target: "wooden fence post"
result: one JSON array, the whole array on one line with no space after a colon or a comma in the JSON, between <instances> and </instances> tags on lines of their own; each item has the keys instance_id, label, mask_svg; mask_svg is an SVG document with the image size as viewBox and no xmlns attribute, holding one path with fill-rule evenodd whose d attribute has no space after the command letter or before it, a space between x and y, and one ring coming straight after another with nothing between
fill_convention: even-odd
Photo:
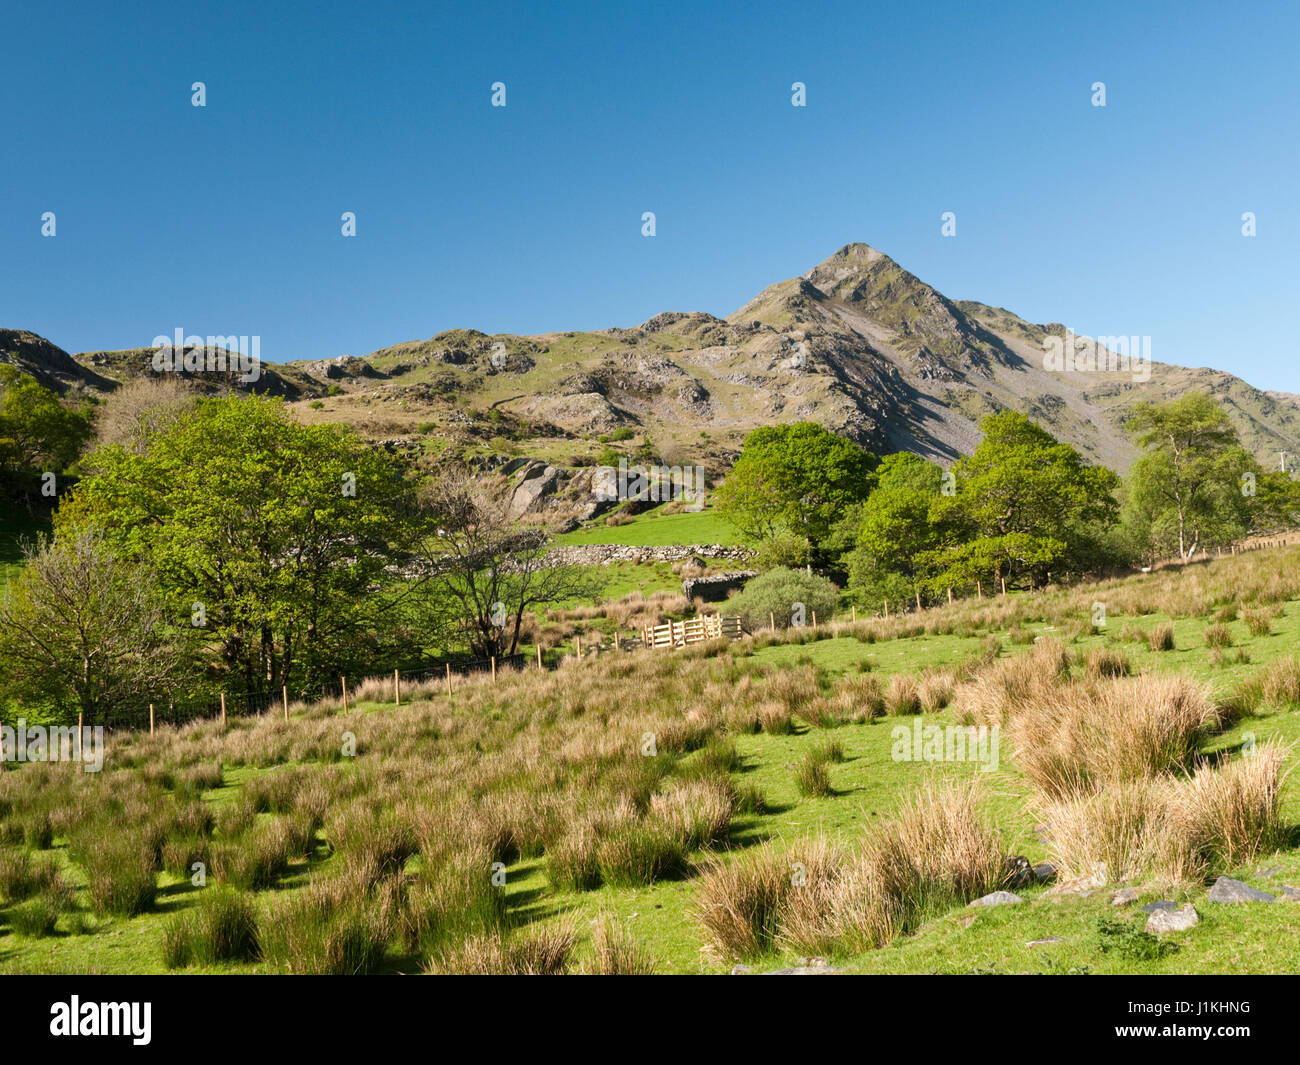
<instances>
[{"instance_id":1,"label":"wooden fence post","mask_svg":"<svg viewBox=\"0 0 1300 1065\"><path fill-rule=\"evenodd\" d=\"M450 664L449 661L446 665L446 677L447 693L449 697L452 695L453 690Z\"/></svg>"},{"instance_id":2,"label":"wooden fence post","mask_svg":"<svg viewBox=\"0 0 1300 1065\"><path fill-rule=\"evenodd\" d=\"M614 643L616 652L621 652L620 638L617 629L614 634Z\"/></svg>"},{"instance_id":3,"label":"wooden fence post","mask_svg":"<svg viewBox=\"0 0 1300 1065\"><path fill-rule=\"evenodd\" d=\"M84 771L84 764L82 756L83 732L83 713L79 711L78 718L77 741L77 758L79 771Z\"/></svg>"},{"instance_id":4,"label":"wooden fence post","mask_svg":"<svg viewBox=\"0 0 1300 1065\"><path fill-rule=\"evenodd\" d=\"M817 616L815 611L812 611L812 626L815 631L817 628Z\"/></svg>"},{"instance_id":5,"label":"wooden fence post","mask_svg":"<svg viewBox=\"0 0 1300 1065\"><path fill-rule=\"evenodd\" d=\"M855 603L852 607L852 622L856 625L856 606Z\"/></svg>"},{"instance_id":6,"label":"wooden fence post","mask_svg":"<svg viewBox=\"0 0 1300 1065\"><path fill-rule=\"evenodd\" d=\"M496 660L495 656L490 656L491 674L492 683L496 683Z\"/></svg>"},{"instance_id":7,"label":"wooden fence post","mask_svg":"<svg viewBox=\"0 0 1300 1065\"><path fill-rule=\"evenodd\" d=\"M951 585L947 589L947 596L949 605L952 605L953 601L953 595Z\"/></svg>"},{"instance_id":8,"label":"wooden fence post","mask_svg":"<svg viewBox=\"0 0 1300 1065\"><path fill-rule=\"evenodd\" d=\"M220 702L221 722L223 729L226 725L227 718L225 693L224 691L220 693Z\"/></svg>"},{"instance_id":9,"label":"wooden fence post","mask_svg":"<svg viewBox=\"0 0 1300 1065\"><path fill-rule=\"evenodd\" d=\"M398 670L394 669L395 706L400 706L400 675Z\"/></svg>"},{"instance_id":10,"label":"wooden fence post","mask_svg":"<svg viewBox=\"0 0 1300 1065\"><path fill-rule=\"evenodd\" d=\"M982 587L981 582L977 579L977 598L982 600Z\"/></svg>"},{"instance_id":11,"label":"wooden fence post","mask_svg":"<svg viewBox=\"0 0 1300 1065\"><path fill-rule=\"evenodd\" d=\"M151 701L149 705L149 730L151 735L153 735L155 731L155 718L154 705Z\"/></svg>"},{"instance_id":12,"label":"wooden fence post","mask_svg":"<svg viewBox=\"0 0 1300 1065\"><path fill-rule=\"evenodd\" d=\"M770 631L775 632L774 612L770 612Z\"/></svg>"},{"instance_id":13,"label":"wooden fence post","mask_svg":"<svg viewBox=\"0 0 1300 1065\"><path fill-rule=\"evenodd\" d=\"M289 719L289 703L287 695L287 684L282 686L282 695L283 705L284 719L287 723Z\"/></svg>"},{"instance_id":14,"label":"wooden fence post","mask_svg":"<svg viewBox=\"0 0 1300 1065\"><path fill-rule=\"evenodd\" d=\"M1006 594L1006 586L1005 577L1000 577L1002 594L1004 597Z\"/></svg>"},{"instance_id":15,"label":"wooden fence post","mask_svg":"<svg viewBox=\"0 0 1300 1065\"><path fill-rule=\"evenodd\" d=\"M887 598L884 602L884 616L886 620L889 618L889 606Z\"/></svg>"},{"instance_id":16,"label":"wooden fence post","mask_svg":"<svg viewBox=\"0 0 1300 1065\"><path fill-rule=\"evenodd\" d=\"M346 676L341 676L341 687L342 709L342 714L347 714L348 710L347 697Z\"/></svg>"},{"instance_id":17,"label":"wooden fence post","mask_svg":"<svg viewBox=\"0 0 1300 1065\"><path fill-rule=\"evenodd\" d=\"M918 588L915 593L916 597L917 608L918 612L922 610L921 599Z\"/></svg>"},{"instance_id":18,"label":"wooden fence post","mask_svg":"<svg viewBox=\"0 0 1300 1065\"><path fill-rule=\"evenodd\" d=\"M539 669L543 668L543 661L542 650L539 642L536 646L536 652L537 662Z\"/></svg>"}]
</instances>

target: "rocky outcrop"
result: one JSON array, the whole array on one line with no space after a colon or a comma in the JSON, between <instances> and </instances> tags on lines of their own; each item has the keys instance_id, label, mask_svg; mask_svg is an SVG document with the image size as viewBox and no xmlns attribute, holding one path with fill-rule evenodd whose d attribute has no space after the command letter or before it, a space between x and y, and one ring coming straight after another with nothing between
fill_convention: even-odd
<instances>
[{"instance_id":1,"label":"rocky outcrop","mask_svg":"<svg viewBox=\"0 0 1300 1065\"><path fill-rule=\"evenodd\" d=\"M755 570L744 570L699 577L688 578L682 581L683 595L692 600L698 597L705 602L723 602L733 590L739 590L752 578L758 575Z\"/></svg>"},{"instance_id":2,"label":"rocky outcrop","mask_svg":"<svg viewBox=\"0 0 1300 1065\"><path fill-rule=\"evenodd\" d=\"M512 460L504 465L500 472L510 478L512 485L509 515L514 521L528 514L537 514L555 518L565 528L575 527L578 522L590 520L617 501L616 472L608 467L582 467L575 469L554 466L539 460L522 458Z\"/></svg>"}]
</instances>

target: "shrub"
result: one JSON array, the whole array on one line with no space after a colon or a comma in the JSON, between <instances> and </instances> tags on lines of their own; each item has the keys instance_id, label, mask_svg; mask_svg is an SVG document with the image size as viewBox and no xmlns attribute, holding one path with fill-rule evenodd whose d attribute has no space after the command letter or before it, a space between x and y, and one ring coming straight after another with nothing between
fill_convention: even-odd
<instances>
[{"instance_id":1,"label":"shrub","mask_svg":"<svg viewBox=\"0 0 1300 1065\"><path fill-rule=\"evenodd\" d=\"M1265 637L1272 634L1272 616L1269 610L1265 608L1247 608L1242 610L1241 615L1252 635L1258 637Z\"/></svg>"},{"instance_id":2,"label":"shrub","mask_svg":"<svg viewBox=\"0 0 1300 1065\"><path fill-rule=\"evenodd\" d=\"M768 808L766 801L761 789L753 785L740 785L735 791L736 812L747 814L761 814L767 812Z\"/></svg>"},{"instance_id":3,"label":"shrub","mask_svg":"<svg viewBox=\"0 0 1300 1065\"><path fill-rule=\"evenodd\" d=\"M600 885L601 877L600 865L597 857L598 835L595 826L585 821L579 821L556 839L548 842L545 848L545 857L547 876L553 887L558 890L579 892L594 889Z\"/></svg>"},{"instance_id":4,"label":"shrub","mask_svg":"<svg viewBox=\"0 0 1300 1065\"><path fill-rule=\"evenodd\" d=\"M1051 697L1055 690L1068 679L1070 656L1063 644L1056 640L1042 639L1028 653L993 660L956 691L956 703L964 719L983 724L1004 724L1026 707L1032 707Z\"/></svg>"},{"instance_id":5,"label":"shrub","mask_svg":"<svg viewBox=\"0 0 1300 1065\"><path fill-rule=\"evenodd\" d=\"M1203 770L1169 790L1167 834L1178 841L1185 856L1173 869L1186 877L1203 876L1237 867L1283 844L1286 832L1280 809L1280 794L1286 750L1270 742L1257 747L1251 755L1216 771Z\"/></svg>"},{"instance_id":6,"label":"shrub","mask_svg":"<svg viewBox=\"0 0 1300 1065\"><path fill-rule=\"evenodd\" d=\"M928 913L979 897L1001 886L1006 852L998 832L979 814L979 787L974 783L952 784L931 780L868 840L864 855L882 892L893 899L905 931Z\"/></svg>"},{"instance_id":7,"label":"shrub","mask_svg":"<svg viewBox=\"0 0 1300 1065\"><path fill-rule=\"evenodd\" d=\"M162 862L163 869L174 876L188 880L194 873L193 867L195 863L202 863L206 868L211 866L211 843L202 837L195 835L184 835L167 840L163 847Z\"/></svg>"},{"instance_id":8,"label":"shrub","mask_svg":"<svg viewBox=\"0 0 1300 1065\"><path fill-rule=\"evenodd\" d=\"M1046 826L1053 861L1063 879L1092 874L1101 869L1106 880L1119 883L1156 871L1158 864L1158 843L1165 812L1158 790L1150 779L1140 779L1123 782L1096 792L1074 792L1042 806L1038 815Z\"/></svg>"},{"instance_id":9,"label":"shrub","mask_svg":"<svg viewBox=\"0 0 1300 1065\"><path fill-rule=\"evenodd\" d=\"M220 761L200 763L179 772L177 776L177 787L182 790L197 792L214 789L220 787L223 781L223 767Z\"/></svg>"},{"instance_id":10,"label":"shrub","mask_svg":"<svg viewBox=\"0 0 1300 1065\"><path fill-rule=\"evenodd\" d=\"M384 877L402 872L408 860L418 852L418 845L414 828L404 816L393 810L382 810L369 817L364 810L354 807L342 809L329 819L327 835L341 856L345 867L361 871L368 881L374 884Z\"/></svg>"},{"instance_id":11,"label":"shrub","mask_svg":"<svg viewBox=\"0 0 1300 1065\"><path fill-rule=\"evenodd\" d=\"M1217 771L1204 766L1190 778L1169 777L1131 780L1091 793L1075 794L1044 806L1040 815L1047 826L1054 861L1064 876L1078 876L1103 866L1108 881L1117 882L1151 876L1171 883L1196 882L1237 867L1282 844L1287 829L1280 813L1279 794L1286 751L1274 744L1264 744L1251 756Z\"/></svg>"},{"instance_id":12,"label":"shrub","mask_svg":"<svg viewBox=\"0 0 1300 1065\"><path fill-rule=\"evenodd\" d=\"M947 707L954 697L955 687L952 675L945 671L928 673L920 680L918 695L921 709L927 713L934 713Z\"/></svg>"},{"instance_id":13,"label":"shrub","mask_svg":"<svg viewBox=\"0 0 1300 1065\"><path fill-rule=\"evenodd\" d=\"M1127 676L1133 672L1128 658L1123 652L1097 647L1090 650L1084 660L1084 670L1087 675L1100 678L1115 678Z\"/></svg>"},{"instance_id":14,"label":"shrub","mask_svg":"<svg viewBox=\"0 0 1300 1065\"><path fill-rule=\"evenodd\" d=\"M698 914L713 952L725 957L752 957L772 950L778 943L823 953L856 952L879 947L935 910L985 894L1002 883L1005 851L1000 835L979 816L976 785L942 785L929 780L911 802L864 841L861 856L851 859L825 838L805 841L782 853L769 844L727 862L712 862L700 882Z\"/></svg>"},{"instance_id":15,"label":"shrub","mask_svg":"<svg viewBox=\"0 0 1300 1065\"><path fill-rule=\"evenodd\" d=\"M1264 701L1271 705L1300 705L1300 657L1292 655L1280 657L1264 670L1260 682L1260 693Z\"/></svg>"},{"instance_id":16,"label":"shrub","mask_svg":"<svg viewBox=\"0 0 1300 1065\"><path fill-rule=\"evenodd\" d=\"M788 735L794 731L793 719L790 710L780 703L772 702L766 702L758 708L757 716L763 731L772 735Z\"/></svg>"},{"instance_id":17,"label":"shrub","mask_svg":"<svg viewBox=\"0 0 1300 1065\"><path fill-rule=\"evenodd\" d=\"M426 867L410 890L402 920L404 937L409 950L432 954L451 943L458 943L472 936L483 935L503 927L507 909L504 891L492 883L490 856L482 851L471 849L452 852L439 865Z\"/></svg>"},{"instance_id":18,"label":"shrub","mask_svg":"<svg viewBox=\"0 0 1300 1065\"><path fill-rule=\"evenodd\" d=\"M818 760L824 763L833 763L838 764L844 761L844 754L842 745L836 740L827 740L814 746L811 753Z\"/></svg>"},{"instance_id":19,"label":"shrub","mask_svg":"<svg viewBox=\"0 0 1300 1065\"><path fill-rule=\"evenodd\" d=\"M694 769L702 776L724 775L742 768L743 760L736 747L734 741L715 736L708 741L698 754L694 763Z\"/></svg>"},{"instance_id":20,"label":"shrub","mask_svg":"<svg viewBox=\"0 0 1300 1065\"><path fill-rule=\"evenodd\" d=\"M870 721L885 714L885 696L880 680L874 676L861 674L843 678L837 686L837 697L843 698L851 708L850 720L859 723Z\"/></svg>"},{"instance_id":21,"label":"shrub","mask_svg":"<svg viewBox=\"0 0 1300 1065\"><path fill-rule=\"evenodd\" d=\"M803 604L806 621L810 624L815 613L820 621L829 621L838 600L837 588L829 580L800 570L778 567L750 580L742 591L727 601L726 612L740 616L748 631L755 632L768 628L774 617L777 628L789 628L796 604Z\"/></svg>"}]
</instances>

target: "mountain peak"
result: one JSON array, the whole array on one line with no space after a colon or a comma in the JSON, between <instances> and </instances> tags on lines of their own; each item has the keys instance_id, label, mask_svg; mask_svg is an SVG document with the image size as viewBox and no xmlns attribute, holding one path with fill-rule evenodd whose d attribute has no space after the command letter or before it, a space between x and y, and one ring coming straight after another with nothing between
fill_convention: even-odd
<instances>
[{"instance_id":1,"label":"mountain peak","mask_svg":"<svg viewBox=\"0 0 1300 1065\"><path fill-rule=\"evenodd\" d=\"M857 303L870 298L882 288L904 288L917 292L934 291L884 253L864 243L849 243L802 276L827 295L849 303Z\"/></svg>"},{"instance_id":2,"label":"mountain peak","mask_svg":"<svg viewBox=\"0 0 1300 1065\"><path fill-rule=\"evenodd\" d=\"M803 276L811 279L813 274L856 269L869 265L881 259L893 262L882 252L863 242L850 242Z\"/></svg>"}]
</instances>

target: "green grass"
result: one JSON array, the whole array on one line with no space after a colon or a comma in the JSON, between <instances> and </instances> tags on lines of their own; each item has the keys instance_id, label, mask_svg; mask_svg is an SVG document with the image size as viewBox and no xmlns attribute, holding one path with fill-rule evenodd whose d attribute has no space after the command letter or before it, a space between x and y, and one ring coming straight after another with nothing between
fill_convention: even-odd
<instances>
[{"instance_id":1,"label":"green grass","mask_svg":"<svg viewBox=\"0 0 1300 1065\"><path fill-rule=\"evenodd\" d=\"M654 546L704 544L737 545L743 542L736 529L709 508L696 512L663 513L664 506L634 516L632 523L624 525L608 526L601 521L588 527L557 536L555 540L556 545L619 544L639 546Z\"/></svg>"},{"instance_id":2,"label":"green grass","mask_svg":"<svg viewBox=\"0 0 1300 1065\"><path fill-rule=\"evenodd\" d=\"M1281 901L1271 906L1207 904L1203 885L1164 896L1195 903L1201 924L1172 938L1180 949L1159 959L1106 950L1098 919L1114 917L1140 929L1139 906L1157 896L1149 892L1123 911L1111 907L1109 890L1087 899L1038 901L1042 888L1021 889L1026 905L944 912L877 951L834 960L855 972L1066 973L1293 972L1300 964L1300 906ZM940 766L894 761L892 729L913 719L884 719L826 730L809 728L800 720L793 735L741 734L732 738L741 763L730 775L737 787L758 789L767 803L764 814L737 814L729 842L735 853L768 840L792 841L819 831L852 845L867 829L896 810L932 771L947 777L979 776L986 786L986 805L1005 837L1008 851L1038 862L1048 856L1028 803L1032 791L1005 742L997 771L982 774L973 763ZM511 920L517 923L571 921L583 928L605 911L653 957L658 972L728 972L734 963L707 955L705 935L694 915L697 885L693 872L646 886L605 886L583 893L551 889L543 858L529 857L510 862L505 889ZM72 885L86 931L73 935L73 914L61 917L53 937L33 938L17 934L0 906L0 968L15 971L165 972L161 940L168 922L194 905L199 892L186 880L160 874L158 899L151 912L132 918L89 916L85 874L67 858L67 841L57 837L49 853ZM1203 635L1213 618L1111 617L1105 631L1066 641L1079 654L1099 645L1124 651L1137 670L1169 670L1195 676L1225 694L1245 675L1300 646L1300 602L1289 602L1268 635L1252 635L1245 621L1226 622L1234 643L1223 664L1215 665ZM776 666L818 665L830 677L856 673L866 664L881 677L960 662L983 648L988 632L971 636L929 635L869 643L846 637L758 648L753 661ZM1250 716L1206 742L1203 753L1232 755L1248 736L1300 745L1300 710ZM324 847L308 860L296 857L275 887L253 895L257 915L330 870L336 860ZM1300 849L1253 861L1229 874L1266 889L1300 883ZM795 772L802 760L832 739L842 747L843 760L829 766L832 792L825 796L802 797ZM264 770L228 765L221 785L202 797L216 808L231 802ZM1175 650L1153 653L1144 641L1120 639L1125 624L1149 628L1162 621L1175 625ZM184 971L246 973L270 971L265 962L225 962ZM1300 788L1284 790L1286 823L1300 826ZM758 971L789 966L799 959L780 952L750 964ZM952 711L922 715L922 724L952 724ZM1049 625L1023 625L1031 635L1062 635ZM361 709L375 716L393 712L390 706L368 703ZM1028 643L1013 643L998 630L1009 654L1023 653ZM1026 944L1051 935L1062 941L1035 948ZM1249 652L1249 665L1232 659L1239 647ZM707 856L697 850L687 858L697 867ZM629 566L626 581L646 571Z\"/></svg>"},{"instance_id":3,"label":"green grass","mask_svg":"<svg viewBox=\"0 0 1300 1065\"><path fill-rule=\"evenodd\" d=\"M1114 913L1107 891L1092 899L980 910L969 929L956 922L967 914L959 911L927 922L918 932L878 951L835 962L865 972L1039 972L1082 967L1094 972L1293 971L1300 962L1300 906L1213 907L1195 890L1190 896L1203 916L1201 924L1178 940L1183 949L1160 961L1137 961L1103 953L1090 926L1094 918ZM897 807L929 770L923 763L900 763L891 759L891 720L842 727L830 733L844 746L844 761L832 767L833 796L801 798L792 771L800 759L825 741L819 729L789 736L745 735L736 740L744 765L733 778L762 791L773 813L739 816L733 824L732 847L742 848L767 839L793 840L816 830L850 841ZM648 949L660 972L727 972L733 963L703 957L704 937L692 915L695 888L691 879L669 880L642 887L604 887L584 893L553 892L547 883L543 859L522 859L509 866L506 891L514 921L574 919L584 926L607 909ZM0 966L24 970L46 964L59 971L166 972L159 943L168 919L192 906L198 894L188 883L162 874L156 910L133 919L93 919L90 933L37 940L0 932ZM1038 862L1047 856L1025 807L1030 788L1004 752L999 771L987 775L990 807L1012 850ZM1289 742L1300 740L1300 715L1290 713L1252 720L1214 739L1211 749L1234 747L1249 730L1261 741L1275 736ZM1243 879L1266 888L1300 881L1300 852L1290 852L1237 871ZM323 873L331 859L295 862L275 890L257 894L263 913L269 897L300 891L310 870ZM265 962L193 966L186 972L265 972ZM252 771L236 771L210 801L228 802ZM63 855L62 841L57 841L53 853L76 883L84 907L84 879ZM798 961L792 954L776 954L753 964L757 970L783 967ZM1054 935L1065 942L1030 949L1025 942ZM1259 865L1283 867L1282 876L1254 877ZM975 775L975 766L944 766L946 775ZM1292 795L1287 806L1292 821L1300 820L1300 806ZM949 721L947 714L925 715L924 723Z\"/></svg>"}]
</instances>

